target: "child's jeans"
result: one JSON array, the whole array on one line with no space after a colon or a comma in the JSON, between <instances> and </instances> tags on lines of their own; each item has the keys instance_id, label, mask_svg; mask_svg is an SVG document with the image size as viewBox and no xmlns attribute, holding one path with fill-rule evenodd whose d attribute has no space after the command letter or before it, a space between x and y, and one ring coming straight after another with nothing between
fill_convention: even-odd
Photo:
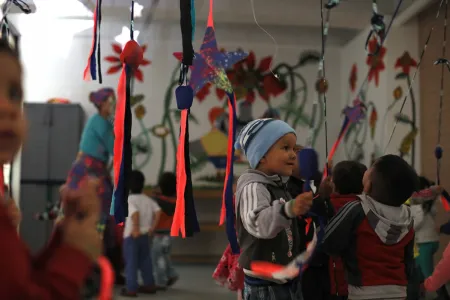
<instances>
[{"instance_id":1,"label":"child's jeans","mask_svg":"<svg viewBox=\"0 0 450 300\"><path fill-rule=\"evenodd\" d=\"M264 285L254 286L256 285L249 285L246 281L244 284L244 296L243 300L303 300L302 294L300 280L295 280L292 282L284 284Z\"/></svg>"},{"instance_id":2,"label":"child's jeans","mask_svg":"<svg viewBox=\"0 0 450 300\"><path fill-rule=\"evenodd\" d=\"M170 257L171 253L171 243L172 241L170 235L155 235L153 239L152 252L152 259L154 268L154 272L155 284L160 287L165 287L170 279L178 278L178 274L176 272L174 268Z\"/></svg>"},{"instance_id":3,"label":"child's jeans","mask_svg":"<svg viewBox=\"0 0 450 300\"><path fill-rule=\"evenodd\" d=\"M412 277L408 283L407 288L407 300L419 300L420 298L421 291L420 290L420 285L423 279L423 274L422 276L421 270L416 261L414 263L415 265Z\"/></svg>"},{"instance_id":4,"label":"child's jeans","mask_svg":"<svg viewBox=\"0 0 450 300\"><path fill-rule=\"evenodd\" d=\"M138 280L138 270L140 271L143 280L144 286L154 286L153 272L152 259L151 260L150 245L151 241L146 233L136 238L128 237L124 239L123 248L125 263L126 287L129 292L137 292L139 287Z\"/></svg>"}]
</instances>

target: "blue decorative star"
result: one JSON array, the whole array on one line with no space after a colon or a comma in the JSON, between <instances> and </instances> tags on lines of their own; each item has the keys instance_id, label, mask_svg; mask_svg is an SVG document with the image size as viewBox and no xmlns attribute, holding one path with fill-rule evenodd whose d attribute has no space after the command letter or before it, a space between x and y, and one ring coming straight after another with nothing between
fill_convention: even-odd
<instances>
[{"instance_id":1,"label":"blue decorative star","mask_svg":"<svg viewBox=\"0 0 450 300\"><path fill-rule=\"evenodd\" d=\"M249 54L240 50L231 52L222 52L218 50L214 27L208 26L206 30L203 42L199 53L195 53L192 69L192 73L189 82L194 91L194 95L205 85L209 82L214 83L219 88L228 93L232 93L233 91L231 83L226 75L226 71L232 68L234 64L246 58ZM182 59L182 53L174 53L174 56L181 61Z\"/></svg>"}]
</instances>

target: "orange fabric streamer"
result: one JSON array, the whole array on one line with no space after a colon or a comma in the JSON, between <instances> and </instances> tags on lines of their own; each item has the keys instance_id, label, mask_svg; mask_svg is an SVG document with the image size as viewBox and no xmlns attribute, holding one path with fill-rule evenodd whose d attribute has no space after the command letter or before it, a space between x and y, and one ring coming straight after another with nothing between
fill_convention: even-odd
<instances>
[{"instance_id":1,"label":"orange fabric streamer","mask_svg":"<svg viewBox=\"0 0 450 300\"><path fill-rule=\"evenodd\" d=\"M175 210L174 216L171 229L171 236L177 236L181 229L182 238L186 238L185 220L185 190L187 178L186 179L185 161L184 157L185 149L186 127L186 123L188 118L188 109L181 110L180 129L181 129L179 138L177 154L177 172L176 170L177 178L177 204Z\"/></svg>"},{"instance_id":2,"label":"orange fabric streamer","mask_svg":"<svg viewBox=\"0 0 450 300\"><path fill-rule=\"evenodd\" d=\"M117 91L117 99L115 112L114 129L115 140L114 141L114 157L113 161L114 175L114 182L115 187L117 187L120 174L120 170L123 157L124 131L124 125L123 127L125 117L126 97L126 67L124 63L122 70L119 81Z\"/></svg>"},{"instance_id":3,"label":"orange fabric streamer","mask_svg":"<svg viewBox=\"0 0 450 300\"><path fill-rule=\"evenodd\" d=\"M228 174L231 165L234 161L233 153L234 143L233 135L234 125L233 127L234 121L233 107L236 107L236 98L234 92L232 97L230 97L228 103L228 112L229 110L228 117L228 134L227 157L227 165L225 177L224 187L222 197L222 205L220 218L219 225L223 225L225 223L226 215L226 206L225 199L226 199L225 195L229 177Z\"/></svg>"}]
</instances>

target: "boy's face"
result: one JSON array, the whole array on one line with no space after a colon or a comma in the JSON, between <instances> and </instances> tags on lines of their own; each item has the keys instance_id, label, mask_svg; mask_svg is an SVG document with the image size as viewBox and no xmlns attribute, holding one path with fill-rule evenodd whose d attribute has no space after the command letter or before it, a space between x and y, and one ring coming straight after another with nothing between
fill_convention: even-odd
<instances>
[{"instance_id":1,"label":"boy's face","mask_svg":"<svg viewBox=\"0 0 450 300\"><path fill-rule=\"evenodd\" d=\"M291 176L296 162L296 153L294 149L296 145L296 137L294 133L289 133L280 138L269 150L263 158L262 158L258 167L259 170L269 175Z\"/></svg>"},{"instance_id":2,"label":"boy's face","mask_svg":"<svg viewBox=\"0 0 450 300\"><path fill-rule=\"evenodd\" d=\"M8 53L4 53L0 52L0 137L0 164L8 163L12 160L20 148L23 141L25 130L25 122L22 110L22 101L23 97L22 86L22 71L18 60Z\"/></svg>"},{"instance_id":3,"label":"boy's face","mask_svg":"<svg viewBox=\"0 0 450 300\"><path fill-rule=\"evenodd\" d=\"M302 146L296 145L294 149L294 151L296 155L295 163L294 164L292 176L296 177L300 177L300 169L299 160L297 159L297 155L303 148Z\"/></svg>"},{"instance_id":4,"label":"boy's face","mask_svg":"<svg viewBox=\"0 0 450 300\"><path fill-rule=\"evenodd\" d=\"M371 172L373 171L373 167L372 167L365 171L363 178L363 192L367 194L370 192L371 186L371 181L370 176L371 178Z\"/></svg>"}]
</instances>

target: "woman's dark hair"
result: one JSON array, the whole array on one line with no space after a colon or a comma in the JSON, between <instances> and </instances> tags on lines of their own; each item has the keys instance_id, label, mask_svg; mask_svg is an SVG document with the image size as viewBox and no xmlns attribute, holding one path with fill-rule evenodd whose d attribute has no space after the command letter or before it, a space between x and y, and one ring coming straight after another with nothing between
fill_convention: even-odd
<instances>
[{"instance_id":1,"label":"woman's dark hair","mask_svg":"<svg viewBox=\"0 0 450 300\"><path fill-rule=\"evenodd\" d=\"M402 158L396 155L385 155L376 160L372 167L372 170L370 175L371 185L369 195L377 201L386 205L395 206L400 206L408 200L414 192L418 191L419 185L419 177L413 168Z\"/></svg>"},{"instance_id":2,"label":"woman's dark hair","mask_svg":"<svg viewBox=\"0 0 450 300\"><path fill-rule=\"evenodd\" d=\"M363 184L362 182L364 174L368 168L363 164L356 161L341 161L333 168L332 179L335 186L336 192L343 195L356 194L361 194L363 191Z\"/></svg>"},{"instance_id":3,"label":"woman's dark hair","mask_svg":"<svg viewBox=\"0 0 450 300\"><path fill-rule=\"evenodd\" d=\"M161 192L164 196L171 197L177 196L176 195L176 175L172 172L165 172L159 177L158 182L158 187L160 188Z\"/></svg>"},{"instance_id":4,"label":"woman's dark hair","mask_svg":"<svg viewBox=\"0 0 450 300\"><path fill-rule=\"evenodd\" d=\"M429 188L434 185L435 185L435 183L427 178L423 176L419 176L419 189L421 190Z\"/></svg>"},{"instance_id":5,"label":"woman's dark hair","mask_svg":"<svg viewBox=\"0 0 450 300\"><path fill-rule=\"evenodd\" d=\"M136 170L133 170L130 176L130 190L131 194L141 194L143 190L145 182L145 178L144 174L140 171Z\"/></svg>"}]
</instances>

